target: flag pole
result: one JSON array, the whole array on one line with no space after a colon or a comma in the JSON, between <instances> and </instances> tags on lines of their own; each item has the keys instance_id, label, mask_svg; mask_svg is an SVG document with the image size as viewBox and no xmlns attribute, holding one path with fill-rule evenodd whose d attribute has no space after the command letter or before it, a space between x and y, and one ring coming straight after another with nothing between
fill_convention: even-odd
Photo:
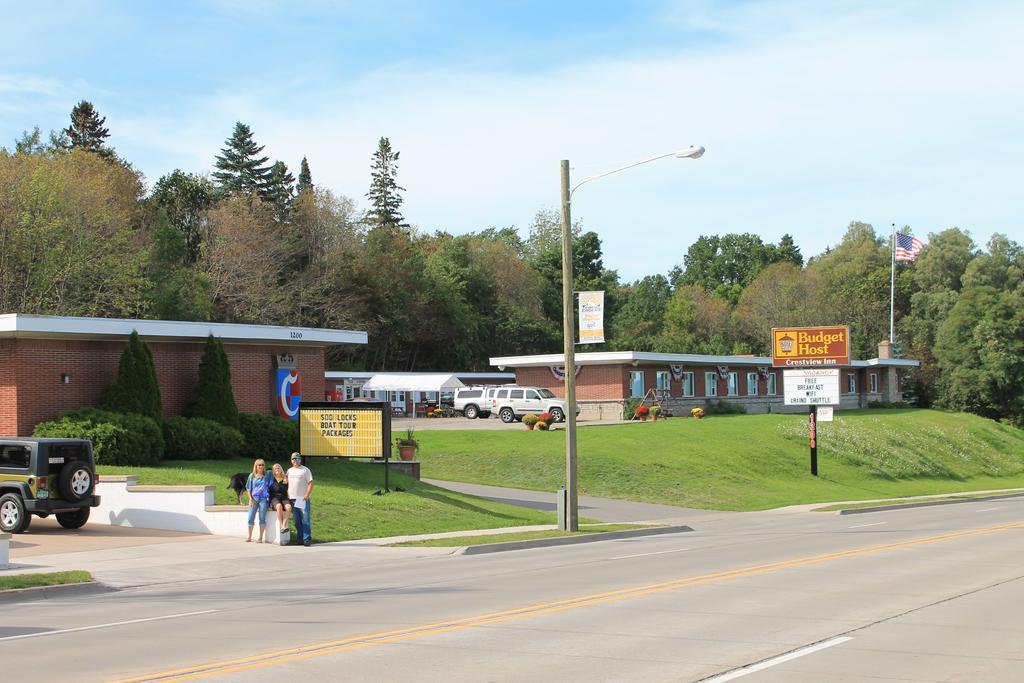
<instances>
[{"instance_id":1,"label":"flag pole","mask_svg":"<svg viewBox=\"0 0 1024 683\"><path fill-rule=\"evenodd\" d=\"M895 271L895 223L892 223L891 250L891 276L890 299L890 333L889 338L890 346L895 344L894 327L894 293Z\"/></svg>"}]
</instances>

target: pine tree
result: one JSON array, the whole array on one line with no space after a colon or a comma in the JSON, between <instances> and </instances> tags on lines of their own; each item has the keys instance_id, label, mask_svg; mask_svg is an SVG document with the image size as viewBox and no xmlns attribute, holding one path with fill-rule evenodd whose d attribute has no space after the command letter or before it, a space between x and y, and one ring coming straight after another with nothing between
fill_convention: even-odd
<instances>
[{"instance_id":1,"label":"pine tree","mask_svg":"<svg viewBox=\"0 0 1024 683\"><path fill-rule=\"evenodd\" d=\"M216 157L215 165L218 170L212 174L221 189L228 194L241 193L250 194L264 189L270 174L270 168L264 165L268 161L268 157L259 155L265 147L256 145L250 127L240 122L236 122L232 135L226 141L226 145Z\"/></svg>"},{"instance_id":2,"label":"pine tree","mask_svg":"<svg viewBox=\"0 0 1024 683\"><path fill-rule=\"evenodd\" d=\"M239 413L233 395L231 384L230 364L221 342L212 335L208 336L198 370L198 380L193 398L186 410L186 416L206 418L236 429L239 429Z\"/></svg>"},{"instance_id":3,"label":"pine tree","mask_svg":"<svg viewBox=\"0 0 1024 683\"><path fill-rule=\"evenodd\" d=\"M261 194L261 198L273 207L276 219L280 222L286 221L291 204L294 197L294 188L295 180L285 164L278 160L273 165L264 188Z\"/></svg>"},{"instance_id":4,"label":"pine tree","mask_svg":"<svg viewBox=\"0 0 1024 683\"><path fill-rule=\"evenodd\" d=\"M409 227L399 210L403 200L399 192L406 190L398 185L396 180L398 167L399 152L393 152L388 138L382 137L372 158L370 189L366 196L370 199L371 207L367 214L367 219L373 227Z\"/></svg>"},{"instance_id":5,"label":"pine tree","mask_svg":"<svg viewBox=\"0 0 1024 683\"><path fill-rule=\"evenodd\" d=\"M113 157L113 150L105 146L105 141L109 136L109 130L104 127L105 117L100 117L90 102L82 99L73 109L70 116L72 124L62 132L70 139L70 147L98 154L105 158Z\"/></svg>"},{"instance_id":6,"label":"pine tree","mask_svg":"<svg viewBox=\"0 0 1024 683\"><path fill-rule=\"evenodd\" d=\"M312 189L313 185L309 165L306 157L303 157L300 167L300 171L296 188L296 194L301 195L304 191Z\"/></svg>"},{"instance_id":7,"label":"pine tree","mask_svg":"<svg viewBox=\"0 0 1024 683\"><path fill-rule=\"evenodd\" d=\"M119 361L118 372L114 382L105 388L101 397L101 407L114 412L142 414L159 422L163 420L161 396L151 350L140 338L137 331L133 331Z\"/></svg>"}]
</instances>

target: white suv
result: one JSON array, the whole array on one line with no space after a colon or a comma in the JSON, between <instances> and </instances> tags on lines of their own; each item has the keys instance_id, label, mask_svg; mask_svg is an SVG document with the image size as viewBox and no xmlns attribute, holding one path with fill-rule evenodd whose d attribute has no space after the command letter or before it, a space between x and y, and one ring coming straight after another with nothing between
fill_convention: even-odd
<instances>
[{"instance_id":1,"label":"white suv","mask_svg":"<svg viewBox=\"0 0 1024 683\"><path fill-rule=\"evenodd\" d=\"M472 386L454 390L453 407L457 412L461 412L466 418L473 419L478 417L485 418L490 416L489 404L485 399L485 392L488 388L481 386Z\"/></svg>"},{"instance_id":2,"label":"white suv","mask_svg":"<svg viewBox=\"0 0 1024 683\"><path fill-rule=\"evenodd\" d=\"M564 400L556 397L551 391L545 388L506 385L500 387L488 389L486 393L490 397L490 412L496 413L502 422L509 423L519 420L527 413L539 414L545 412L550 413L554 421L561 422L565 421L566 408Z\"/></svg>"}]
</instances>

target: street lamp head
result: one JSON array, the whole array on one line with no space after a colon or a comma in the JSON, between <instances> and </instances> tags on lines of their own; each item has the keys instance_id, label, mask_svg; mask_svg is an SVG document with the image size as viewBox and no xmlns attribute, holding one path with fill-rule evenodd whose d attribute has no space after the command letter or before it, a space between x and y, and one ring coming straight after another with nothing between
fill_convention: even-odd
<instances>
[{"instance_id":1,"label":"street lamp head","mask_svg":"<svg viewBox=\"0 0 1024 683\"><path fill-rule=\"evenodd\" d=\"M690 158L695 159L700 158L704 153L706 149L702 146L691 146L691 147L675 152L675 158Z\"/></svg>"}]
</instances>

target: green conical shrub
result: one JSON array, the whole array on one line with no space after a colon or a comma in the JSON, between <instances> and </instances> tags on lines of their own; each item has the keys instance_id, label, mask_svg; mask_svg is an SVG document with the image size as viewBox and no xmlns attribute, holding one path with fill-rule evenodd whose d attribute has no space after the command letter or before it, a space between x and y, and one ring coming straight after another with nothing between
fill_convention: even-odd
<instances>
[{"instance_id":1,"label":"green conical shrub","mask_svg":"<svg viewBox=\"0 0 1024 683\"><path fill-rule=\"evenodd\" d=\"M120 359L117 375L114 382L106 387L102 393L100 405L104 409L115 412L139 414L152 418L159 424L163 420L161 396L151 349L140 339L137 331L133 331Z\"/></svg>"},{"instance_id":2,"label":"green conical shrub","mask_svg":"<svg viewBox=\"0 0 1024 683\"><path fill-rule=\"evenodd\" d=\"M230 365L222 343L211 334L207 339L203 355L200 361L198 372L198 380L193 398L186 411L186 416L209 419L235 429L239 429L239 413L233 395L231 384Z\"/></svg>"}]
</instances>

